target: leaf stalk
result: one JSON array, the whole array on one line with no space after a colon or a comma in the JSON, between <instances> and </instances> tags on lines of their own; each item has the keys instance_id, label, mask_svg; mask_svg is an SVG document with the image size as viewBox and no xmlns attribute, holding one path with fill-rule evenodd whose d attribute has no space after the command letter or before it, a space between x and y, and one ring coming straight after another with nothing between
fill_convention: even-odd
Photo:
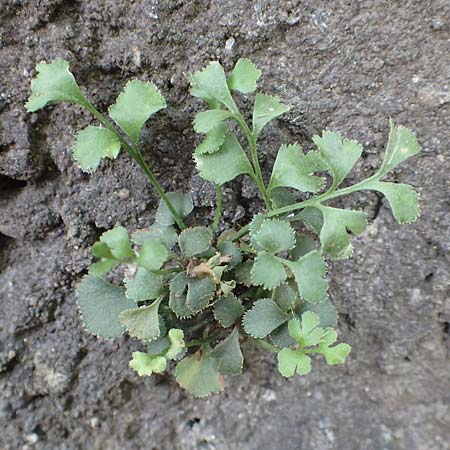
<instances>
[{"instance_id":1,"label":"leaf stalk","mask_svg":"<svg viewBox=\"0 0 450 450\"><path fill-rule=\"evenodd\" d=\"M152 185L166 205L180 229L185 230L186 226L173 205L167 196L164 190L157 180L150 168L144 159L139 149L134 146L129 144L104 115L99 112L92 104L88 103L85 106L87 110L93 114L104 126L115 134L127 152L139 165L149 180Z\"/></svg>"},{"instance_id":2,"label":"leaf stalk","mask_svg":"<svg viewBox=\"0 0 450 450\"><path fill-rule=\"evenodd\" d=\"M378 178L378 173L371 177L353 185L339 190L330 190L316 197L312 198L293 204L289 205L270 211L263 215L267 218L291 213L298 210L303 209L309 206L315 206L318 204L328 200L353 193L364 189L365 185ZM239 230L232 238L233 241L237 241L248 233L250 228L250 223ZM287 220L292 221L297 220L295 217L293 218L287 218Z\"/></svg>"},{"instance_id":3,"label":"leaf stalk","mask_svg":"<svg viewBox=\"0 0 450 450\"><path fill-rule=\"evenodd\" d=\"M256 139L254 134L249 128L242 116L238 113L233 115L234 120L236 121L241 128L245 136L248 143L251 157L252 161L252 165L255 173L255 181L264 201L266 207L269 211L272 209L270 197L266 188L263 178L261 168L259 162L257 150Z\"/></svg>"}]
</instances>

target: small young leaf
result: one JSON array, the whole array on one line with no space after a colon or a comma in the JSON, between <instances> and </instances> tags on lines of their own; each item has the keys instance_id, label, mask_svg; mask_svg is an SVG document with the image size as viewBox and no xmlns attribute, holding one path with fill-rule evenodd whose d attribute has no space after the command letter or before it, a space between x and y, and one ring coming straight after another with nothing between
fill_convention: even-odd
<instances>
[{"instance_id":1,"label":"small young leaf","mask_svg":"<svg viewBox=\"0 0 450 450\"><path fill-rule=\"evenodd\" d=\"M266 289L273 289L280 285L286 278L286 272L281 262L275 257L266 252L261 252L256 256L251 273L251 278L253 285L258 286L262 285Z\"/></svg>"},{"instance_id":2,"label":"small young leaf","mask_svg":"<svg viewBox=\"0 0 450 450\"><path fill-rule=\"evenodd\" d=\"M303 192L318 192L324 187L325 183L324 178L312 175L313 172L326 170L326 166L317 152L310 152L305 155L299 145L295 144L293 145L282 145L279 149L270 180L268 189L272 190L278 187L291 187Z\"/></svg>"},{"instance_id":3,"label":"small young leaf","mask_svg":"<svg viewBox=\"0 0 450 450\"><path fill-rule=\"evenodd\" d=\"M116 100L115 104L109 107L109 114L124 132L128 135L135 145L138 144L141 130L147 120L156 112L166 107L166 102L154 84L137 80L132 80L127 83L123 91Z\"/></svg>"},{"instance_id":4,"label":"small young leaf","mask_svg":"<svg viewBox=\"0 0 450 450\"><path fill-rule=\"evenodd\" d=\"M207 307L212 300L214 296L215 290L215 283L208 277L203 278L194 278L188 279L188 289L186 301L188 307L191 311L195 313L200 311Z\"/></svg>"},{"instance_id":5,"label":"small young leaf","mask_svg":"<svg viewBox=\"0 0 450 450\"><path fill-rule=\"evenodd\" d=\"M126 274L125 282L126 288L126 296L136 302L160 298L164 291L162 275L157 275L148 271L144 267L139 267L135 273L129 269Z\"/></svg>"},{"instance_id":6,"label":"small young leaf","mask_svg":"<svg viewBox=\"0 0 450 450\"><path fill-rule=\"evenodd\" d=\"M327 294L328 284L324 277L325 271L325 263L319 251L314 250L296 261L285 261L286 264L294 274L298 287L301 296L305 301L313 303L319 303L323 301L327 298Z\"/></svg>"},{"instance_id":7,"label":"small young leaf","mask_svg":"<svg viewBox=\"0 0 450 450\"><path fill-rule=\"evenodd\" d=\"M116 134L108 129L100 127L89 126L81 131L78 135L74 151L74 157L77 162L83 171L90 173L96 170L102 158L108 157L106 158L114 159L118 156L121 146L121 144Z\"/></svg>"},{"instance_id":8,"label":"small young leaf","mask_svg":"<svg viewBox=\"0 0 450 450\"><path fill-rule=\"evenodd\" d=\"M273 254L292 249L295 244L295 234L288 222L277 220L265 220L262 224L258 232L253 236L252 243L256 244L255 250L261 249L261 248Z\"/></svg>"},{"instance_id":9,"label":"small young leaf","mask_svg":"<svg viewBox=\"0 0 450 450\"><path fill-rule=\"evenodd\" d=\"M253 133L256 138L260 133L264 126L270 121L288 111L289 111L290 107L281 103L278 98L263 94L257 93L255 97L255 101L253 113Z\"/></svg>"},{"instance_id":10,"label":"small young leaf","mask_svg":"<svg viewBox=\"0 0 450 450\"><path fill-rule=\"evenodd\" d=\"M181 251L184 257L189 258L199 255L203 253L209 249L211 242L212 238L212 234L210 229L201 225L196 227L190 228L183 230L180 234L178 238L178 243Z\"/></svg>"},{"instance_id":11,"label":"small young leaf","mask_svg":"<svg viewBox=\"0 0 450 450\"><path fill-rule=\"evenodd\" d=\"M159 356L153 356L143 352L133 352L132 359L129 364L130 368L131 368L137 372L139 376L149 376L154 373L163 373L166 369L166 358Z\"/></svg>"},{"instance_id":12,"label":"small young leaf","mask_svg":"<svg viewBox=\"0 0 450 450\"><path fill-rule=\"evenodd\" d=\"M142 229L136 231L130 236L134 243L141 245L147 240L151 238L155 238L158 239L166 245L169 249L173 248L177 241L177 234L173 226L166 226L156 222L147 229Z\"/></svg>"},{"instance_id":13,"label":"small young leaf","mask_svg":"<svg viewBox=\"0 0 450 450\"><path fill-rule=\"evenodd\" d=\"M130 309L123 311L119 314L119 320L127 329L130 336L138 338L145 341L150 341L159 337L160 333L160 326L158 314L158 311L161 300L160 298L151 305Z\"/></svg>"},{"instance_id":14,"label":"small young leaf","mask_svg":"<svg viewBox=\"0 0 450 450\"><path fill-rule=\"evenodd\" d=\"M416 137L412 131L402 126L394 126L392 119L390 122L390 133L388 142L382 165L378 173L381 177L394 168L406 159L419 153L421 149Z\"/></svg>"},{"instance_id":15,"label":"small young leaf","mask_svg":"<svg viewBox=\"0 0 450 450\"><path fill-rule=\"evenodd\" d=\"M285 377L292 377L296 373L300 375L304 375L311 372L311 358L304 354L293 350L289 348L283 348L278 354L278 369L281 374Z\"/></svg>"},{"instance_id":16,"label":"small young leaf","mask_svg":"<svg viewBox=\"0 0 450 450\"><path fill-rule=\"evenodd\" d=\"M135 254L131 248L130 242L127 231L123 226L119 226L114 228L103 233L100 238L100 242L102 242L106 244L110 250L114 258L120 261L123 261L130 258L134 258Z\"/></svg>"},{"instance_id":17,"label":"small young leaf","mask_svg":"<svg viewBox=\"0 0 450 450\"><path fill-rule=\"evenodd\" d=\"M341 343L333 347L329 347L326 345L319 345L321 352L324 356L328 365L333 365L344 364L347 357L351 350L351 346L345 343Z\"/></svg>"},{"instance_id":18,"label":"small young leaf","mask_svg":"<svg viewBox=\"0 0 450 450\"><path fill-rule=\"evenodd\" d=\"M77 103L83 105L89 104L87 100L82 93L73 75L69 70L69 63L61 59L57 59L50 63L39 63L36 67L38 74L31 82L31 94L26 106L28 112L34 112L44 107L50 102L61 102L63 101Z\"/></svg>"},{"instance_id":19,"label":"small young leaf","mask_svg":"<svg viewBox=\"0 0 450 450\"><path fill-rule=\"evenodd\" d=\"M159 239L151 238L146 240L142 246L139 255L136 260L139 265L150 271L155 270L159 270L168 257L168 252L166 247Z\"/></svg>"},{"instance_id":20,"label":"small young leaf","mask_svg":"<svg viewBox=\"0 0 450 450\"><path fill-rule=\"evenodd\" d=\"M165 355L167 359L175 359L182 352L185 347L184 334L183 330L177 329L173 329L169 330L168 337L170 342L170 346Z\"/></svg>"},{"instance_id":21,"label":"small young leaf","mask_svg":"<svg viewBox=\"0 0 450 450\"><path fill-rule=\"evenodd\" d=\"M323 130L322 137L315 135L312 140L319 150L321 156L331 171L333 178L333 188L338 187L353 167L361 155L362 151L362 147L358 142L341 138L341 134Z\"/></svg>"},{"instance_id":22,"label":"small young leaf","mask_svg":"<svg viewBox=\"0 0 450 450\"><path fill-rule=\"evenodd\" d=\"M214 303L214 315L215 319L219 322L221 326L225 328L230 326L234 324L237 319L243 315L244 309L241 302L237 297L232 294L229 294L220 298Z\"/></svg>"},{"instance_id":23,"label":"small young leaf","mask_svg":"<svg viewBox=\"0 0 450 450\"><path fill-rule=\"evenodd\" d=\"M108 246L105 242L97 241L92 248L92 253L96 258L100 258L100 260L90 266L89 270L89 274L95 277L99 277L105 274L111 270L120 263L116 260L111 252L110 248Z\"/></svg>"},{"instance_id":24,"label":"small young leaf","mask_svg":"<svg viewBox=\"0 0 450 450\"><path fill-rule=\"evenodd\" d=\"M296 319L291 320L289 324L289 332L294 339L298 342L301 347L307 347L317 345L325 334L325 330L319 326L320 321L317 315L310 311L304 312L301 317L301 327L300 329L299 321Z\"/></svg>"},{"instance_id":25,"label":"small young leaf","mask_svg":"<svg viewBox=\"0 0 450 450\"><path fill-rule=\"evenodd\" d=\"M212 393L220 393L224 388L221 382L220 375L217 369L217 364L215 359L208 354L203 353L200 357L196 354L185 358L179 362L175 370L176 380L182 388L186 389L191 394L195 397L204 397Z\"/></svg>"},{"instance_id":26,"label":"small young leaf","mask_svg":"<svg viewBox=\"0 0 450 450\"><path fill-rule=\"evenodd\" d=\"M118 337L122 335L125 329L118 320L118 314L127 309L134 307L134 302L125 296L125 289L108 283L101 279L90 276L86 276L77 288L77 298L82 318L87 330L91 333L101 337L110 339Z\"/></svg>"},{"instance_id":27,"label":"small young leaf","mask_svg":"<svg viewBox=\"0 0 450 450\"><path fill-rule=\"evenodd\" d=\"M257 82L260 77L262 73L252 62L248 59L243 58L238 60L228 81L228 85L230 89L238 91L242 93L250 93L255 91L257 87Z\"/></svg>"},{"instance_id":28,"label":"small young leaf","mask_svg":"<svg viewBox=\"0 0 450 450\"><path fill-rule=\"evenodd\" d=\"M365 185L365 189L375 190L383 193L386 197L390 205L395 218L399 224L414 222L420 214L419 197L417 193L410 185L386 182L373 181Z\"/></svg>"},{"instance_id":29,"label":"small young leaf","mask_svg":"<svg viewBox=\"0 0 450 450\"><path fill-rule=\"evenodd\" d=\"M324 345L329 346L336 342L337 340L337 333L333 328L329 327L325 329L325 333L321 339L319 346Z\"/></svg>"},{"instance_id":30,"label":"small young leaf","mask_svg":"<svg viewBox=\"0 0 450 450\"><path fill-rule=\"evenodd\" d=\"M187 216L192 212L193 208L192 198L191 198L190 194L186 194L174 192L170 192L166 194L166 195L173 206L178 215L183 218ZM161 200L159 204L158 208L156 212L156 222L162 225L168 226L172 225L176 222L172 214L163 200Z\"/></svg>"},{"instance_id":31,"label":"small young leaf","mask_svg":"<svg viewBox=\"0 0 450 450\"><path fill-rule=\"evenodd\" d=\"M246 312L242 321L245 332L255 338L263 338L289 319L289 315L283 312L273 300L265 298L267 299L261 299L256 301L251 309Z\"/></svg>"},{"instance_id":32,"label":"small young leaf","mask_svg":"<svg viewBox=\"0 0 450 450\"><path fill-rule=\"evenodd\" d=\"M239 331L235 328L229 336L222 341L214 348L210 354L210 356L216 360L217 364L217 370L223 374L238 374L242 372L243 364L243 357L239 343Z\"/></svg>"},{"instance_id":33,"label":"small young leaf","mask_svg":"<svg viewBox=\"0 0 450 450\"><path fill-rule=\"evenodd\" d=\"M326 300L317 304L306 302L302 305L299 311L300 316L305 312L310 311L317 315L320 321L320 327L331 327L336 325L337 321L337 314L336 309L329 300Z\"/></svg>"},{"instance_id":34,"label":"small young leaf","mask_svg":"<svg viewBox=\"0 0 450 450\"><path fill-rule=\"evenodd\" d=\"M195 73L190 77L191 89L191 94L202 99L215 108L221 104L233 112L237 112L238 110L229 90L224 70L219 62L211 62L206 68L201 71Z\"/></svg>"},{"instance_id":35,"label":"small young leaf","mask_svg":"<svg viewBox=\"0 0 450 450\"><path fill-rule=\"evenodd\" d=\"M367 225L367 214L363 212L333 208L320 205L319 207L322 213L324 222L323 226L320 232L320 240L324 251L330 254L330 256L337 258L344 258L349 257L352 253L352 247L347 230L357 235L362 233L365 229Z\"/></svg>"},{"instance_id":36,"label":"small young leaf","mask_svg":"<svg viewBox=\"0 0 450 450\"><path fill-rule=\"evenodd\" d=\"M227 127L225 124L221 124L216 127L207 133L206 137L201 144L198 145L195 150L195 154L199 155L206 154L214 153L220 149L225 140L227 133Z\"/></svg>"},{"instance_id":37,"label":"small young leaf","mask_svg":"<svg viewBox=\"0 0 450 450\"><path fill-rule=\"evenodd\" d=\"M110 249L106 243L101 241L96 241L92 247L92 255L98 258L114 259L114 257L112 254Z\"/></svg>"},{"instance_id":38,"label":"small young leaf","mask_svg":"<svg viewBox=\"0 0 450 450\"><path fill-rule=\"evenodd\" d=\"M94 277L99 277L107 273L111 270L117 265L118 265L118 261L114 259L112 259L102 258L101 261L96 262L90 266L89 271L89 275L91 275Z\"/></svg>"},{"instance_id":39,"label":"small young leaf","mask_svg":"<svg viewBox=\"0 0 450 450\"><path fill-rule=\"evenodd\" d=\"M220 149L216 152L211 154L198 154L194 155L197 167L201 177L218 185L222 185L241 174L252 173L253 170L241 146L233 134L228 134L225 138L224 142Z\"/></svg>"},{"instance_id":40,"label":"small young leaf","mask_svg":"<svg viewBox=\"0 0 450 450\"><path fill-rule=\"evenodd\" d=\"M302 328L299 320L297 319L291 319L288 323L288 330L290 335L297 343L301 344L303 335L302 332Z\"/></svg>"},{"instance_id":41,"label":"small young leaf","mask_svg":"<svg viewBox=\"0 0 450 450\"><path fill-rule=\"evenodd\" d=\"M213 130L217 127L221 125L226 120L231 117L231 112L220 109L213 109L198 113L195 118L194 123L194 131L197 133L207 133Z\"/></svg>"},{"instance_id":42,"label":"small young leaf","mask_svg":"<svg viewBox=\"0 0 450 450\"><path fill-rule=\"evenodd\" d=\"M188 281L185 273L181 272L174 276L170 283L169 306L178 318L187 318L193 316L193 311L188 307L187 303L186 292Z\"/></svg>"},{"instance_id":43,"label":"small young leaf","mask_svg":"<svg viewBox=\"0 0 450 450\"><path fill-rule=\"evenodd\" d=\"M220 284L220 289L222 292L223 296L227 296L231 294L234 288L235 290L236 286L236 280L233 280L229 281L221 281ZM217 267L214 270L216 271L222 267Z\"/></svg>"}]
</instances>

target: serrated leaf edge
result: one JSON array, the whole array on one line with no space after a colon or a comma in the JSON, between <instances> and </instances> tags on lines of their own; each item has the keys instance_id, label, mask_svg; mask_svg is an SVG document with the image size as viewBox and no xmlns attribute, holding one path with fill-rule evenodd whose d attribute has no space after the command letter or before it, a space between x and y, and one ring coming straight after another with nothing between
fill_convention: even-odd
<instances>
[{"instance_id":1,"label":"serrated leaf edge","mask_svg":"<svg viewBox=\"0 0 450 450\"><path fill-rule=\"evenodd\" d=\"M285 279L280 281L276 286L270 287L266 286L265 282L259 284L255 283L253 279L254 269L255 264L253 263L250 273L251 281L253 286L263 286L263 288L267 290L271 290L275 289L280 286L283 282L285 282L288 277L288 276L287 272L286 275ZM280 263L283 265L284 271L286 266L284 263ZM274 257L274 258L280 262L280 258ZM268 255L273 256L269 252L265 251ZM256 255L258 256L263 252L260 252ZM256 261L256 257L255 260L253 261Z\"/></svg>"},{"instance_id":2,"label":"serrated leaf edge","mask_svg":"<svg viewBox=\"0 0 450 450\"><path fill-rule=\"evenodd\" d=\"M101 336L89 330L83 317L80 306L78 300L78 293L76 290L76 305L80 319L81 319L83 329L88 333L98 339L109 341L113 341L124 335L127 330L124 326L123 329L122 333L118 336L113 338L109 338ZM91 276L90 274L86 274L81 280L79 284L81 284L87 277ZM100 277L98 277L102 279L104 278Z\"/></svg>"},{"instance_id":3,"label":"serrated leaf edge","mask_svg":"<svg viewBox=\"0 0 450 450\"><path fill-rule=\"evenodd\" d=\"M255 239L260 232L263 225L268 222L279 222L286 223L288 224L291 231L291 235L293 239L293 245L289 248L282 252L287 251L287 252L293 249L296 245L295 232L291 226L290 223L284 220L277 219L271 218L267 218L263 220L259 229L256 233L252 235L252 239ZM267 253L271 254L273 253L271 253L266 250ZM276 252L279 253L281 252Z\"/></svg>"},{"instance_id":4,"label":"serrated leaf edge","mask_svg":"<svg viewBox=\"0 0 450 450\"><path fill-rule=\"evenodd\" d=\"M179 242L181 235L186 232L195 230L196 229L209 229L208 227L200 225L197 226L189 227L188 227L182 230L178 235L178 237L177 242L181 252L183 253L181 246ZM206 251L211 247L212 234L210 231L211 238L209 243L207 247L203 249L200 253L202 253Z\"/></svg>"},{"instance_id":5,"label":"serrated leaf edge","mask_svg":"<svg viewBox=\"0 0 450 450\"><path fill-rule=\"evenodd\" d=\"M259 337L257 337L250 333L247 329L244 323L244 320L247 315L250 311L253 311L257 302L261 300L270 300L275 303L276 306L282 311L273 299L269 298L265 297L267 298L260 298L255 301L251 308L250 308L242 315L241 322L243 328L247 335L248 335L255 339L262 339ZM286 322L288 319L289 318L286 318Z\"/></svg>"},{"instance_id":6,"label":"serrated leaf edge","mask_svg":"<svg viewBox=\"0 0 450 450\"><path fill-rule=\"evenodd\" d=\"M220 320L216 317L216 312L215 308L212 308L213 312L213 316L215 320L219 323L222 328L226 329L232 327L233 325L234 324L245 315L245 312L242 313L240 317L237 318L233 324L226 326L224 326ZM242 308L243 308L242 301L239 297L235 295L235 296L241 303ZM212 307L214 306L218 299L213 303L208 306Z\"/></svg>"}]
</instances>

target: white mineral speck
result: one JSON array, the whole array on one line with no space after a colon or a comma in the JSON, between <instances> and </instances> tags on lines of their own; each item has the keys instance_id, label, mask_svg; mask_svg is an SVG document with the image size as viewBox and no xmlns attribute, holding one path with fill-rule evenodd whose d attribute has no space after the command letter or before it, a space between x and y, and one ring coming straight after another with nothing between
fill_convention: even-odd
<instances>
[{"instance_id":1,"label":"white mineral speck","mask_svg":"<svg viewBox=\"0 0 450 450\"><path fill-rule=\"evenodd\" d=\"M225 50L228 52L231 52L235 43L235 39L232 37L230 37L230 38L226 40L225 46Z\"/></svg>"},{"instance_id":2,"label":"white mineral speck","mask_svg":"<svg viewBox=\"0 0 450 450\"><path fill-rule=\"evenodd\" d=\"M38 434L34 433L32 433L26 436L26 441L30 444L36 444L38 442L39 438Z\"/></svg>"}]
</instances>

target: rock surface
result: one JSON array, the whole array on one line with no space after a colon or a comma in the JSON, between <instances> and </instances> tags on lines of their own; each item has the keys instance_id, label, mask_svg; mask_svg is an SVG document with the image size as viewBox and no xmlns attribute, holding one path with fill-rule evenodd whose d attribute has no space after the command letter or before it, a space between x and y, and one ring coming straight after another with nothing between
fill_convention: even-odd
<instances>
[{"instance_id":1,"label":"rock surface","mask_svg":"<svg viewBox=\"0 0 450 450\"><path fill-rule=\"evenodd\" d=\"M450 450L450 155L450 57L450 7L447 0L368 1L318 1L94 0L2 0L0 23L0 322L0 450L312 450ZM368 230L355 241L354 259L330 264L331 296L340 314L340 334L354 349L346 366L332 369L318 363L313 376L286 380L278 375L272 357L246 345L247 370L242 377L228 379L226 393L204 400L190 400L168 375L140 380L127 366L136 343L125 338L115 342L98 341L83 331L73 293L90 260L89 248L102 231L120 222L130 229L150 224L158 200L135 165L123 154L117 162L106 162L94 176L83 175L70 158L75 132L92 120L69 105L57 106L29 116L23 109L36 62L61 57L71 61L73 71L96 106L105 110L130 77L154 80L168 100L168 108L147 126L143 139L145 154L167 189L194 190L199 215L212 216L209 187L195 177L191 153L198 139L189 125L201 103L188 95L188 73L203 67L210 59L218 59L229 69L240 56L251 57L263 71L262 90L277 95L294 106L290 113L266 129L262 142L264 167L266 174L281 142L309 143L312 135L326 127L361 141L365 147L364 159L351 177L366 176L380 163L387 134L387 117L416 130L424 152L399 168L393 178L417 185L422 201L422 217L414 225L397 226L384 202L373 195L342 199L340 205L364 208L372 215ZM226 221L243 221L262 205L251 188L242 179L226 189Z\"/></svg>"}]
</instances>

